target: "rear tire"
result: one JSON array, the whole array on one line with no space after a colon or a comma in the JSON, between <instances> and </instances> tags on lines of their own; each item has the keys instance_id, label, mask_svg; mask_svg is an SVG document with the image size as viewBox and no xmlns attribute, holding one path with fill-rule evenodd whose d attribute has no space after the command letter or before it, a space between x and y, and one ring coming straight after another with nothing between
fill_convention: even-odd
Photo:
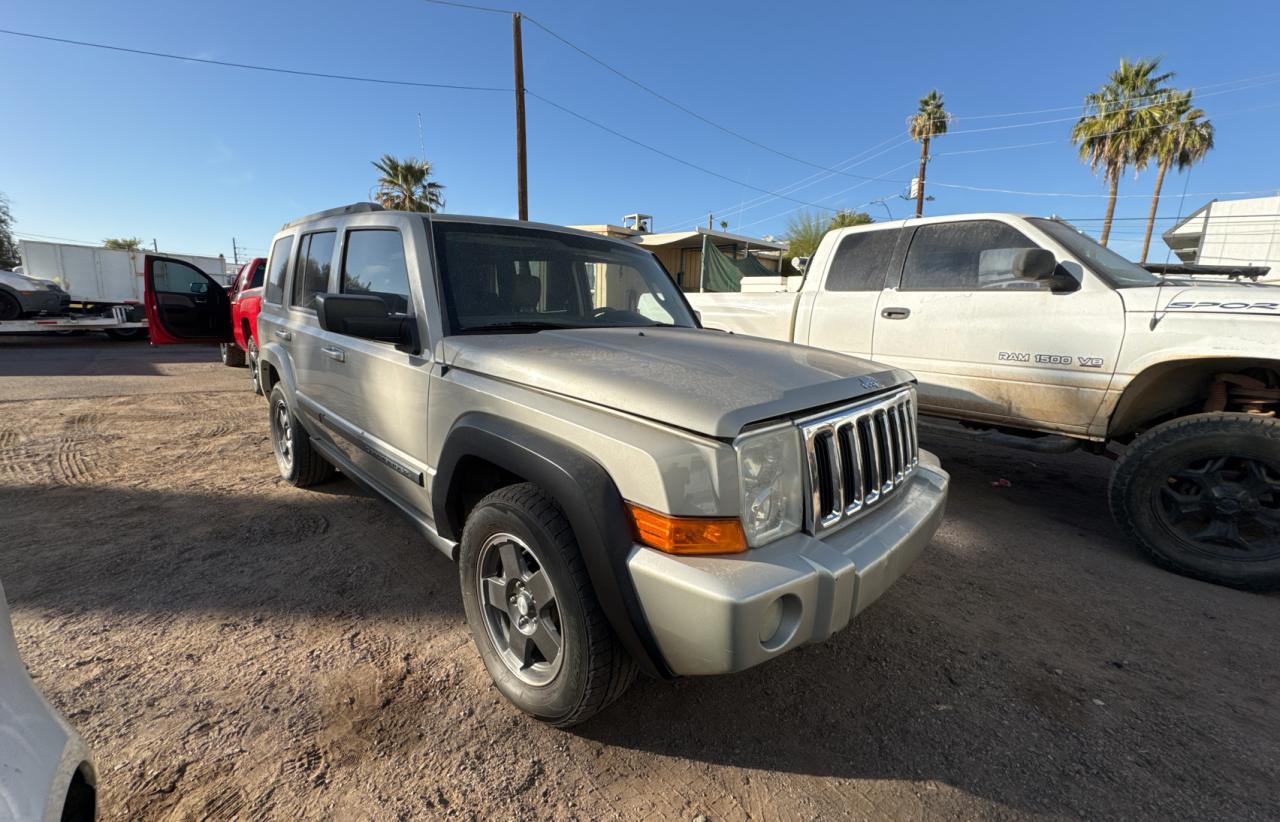
<instances>
[{"instance_id":1,"label":"rear tire","mask_svg":"<svg viewBox=\"0 0 1280 822\"><path fill-rule=\"evenodd\" d=\"M245 352L233 343L222 343L219 345L220 353L220 357L223 364L229 367L245 367Z\"/></svg>"},{"instance_id":2,"label":"rear tire","mask_svg":"<svg viewBox=\"0 0 1280 822\"><path fill-rule=\"evenodd\" d=\"M483 662L500 692L517 708L555 726L566 727L589 719L621 696L634 680L637 666L621 646L600 607L586 571L575 536L559 505L534 484L524 483L496 490L478 503L465 522L460 550L461 588L466 617Z\"/></svg>"},{"instance_id":3,"label":"rear tire","mask_svg":"<svg viewBox=\"0 0 1280 822\"><path fill-rule=\"evenodd\" d=\"M258 348L256 341L252 336L249 336L247 342L248 346L248 350L246 354L247 362L250 373L251 386L254 394L262 396L264 392L262 386L259 357Z\"/></svg>"},{"instance_id":4,"label":"rear tire","mask_svg":"<svg viewBox=\"0 0 1280 822\"><path fill-rule=\"evenodd\" d=\"M1117 464L1110 485L1110 505L1117 523L1161 566L1181 574L1224 585L1250 589L1268 589L1280 586L1280 420L1238 413L1211 413L1191 416L1159 425L1136 439Z\"/></svg>"},{"instance_id":5,"label":"rear tire","mask_svg":"<svg viewBox=\"0 0 1280 822\"><path fill-rule=\"evenodd\" d=\"M290 409L283 388L278 384L272 389L269 406L270 412L269 418L270 436L280 474L285 481L297 487L306 487L322 483L332 478L335 469L312 447L308 433Z\"/></svg>"}]
</instances>

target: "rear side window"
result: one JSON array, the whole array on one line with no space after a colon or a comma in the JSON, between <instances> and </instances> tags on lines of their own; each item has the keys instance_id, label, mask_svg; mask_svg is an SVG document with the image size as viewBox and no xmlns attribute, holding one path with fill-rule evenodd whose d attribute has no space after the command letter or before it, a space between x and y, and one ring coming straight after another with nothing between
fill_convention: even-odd
<instances>
[{"instance_id":1,"label":"rear side window","mask_svg":"<svg viewBox=\"0 0 1280 822\"><path fill-rule=\"evenodd\" d=\"M293 236L279 238L274 244L270 256L270 275L267 282L264 298L267 302L278 304L283 303L284 282L293 243Z\"/></svg>"},{"instance_id":2,"label":"rear side window","mask_svg":"<svg viewBox=\"0 0 1280 822\"><path fill-rule=\"evenodd\" d=\"M1040 284L1015 277L1012 272L1012 259L1017 250L1039 247L1014 228L997 221L977 221L924 225L917 229L908 252L902 279L901 290L1036 290L1042 288Z\"/></svg>"},{"instance_id":3,"label":"rear side window","mask_svg":"<svg viewBox=\"0 0 1280 822\"><path fill-rule=\"evenodd\" d=\"M293 280L292 306L313 311L316 295L327 292L336 237L336 231L328 231L303 235Z\"/></svg>"},{"instance_id":4,"label":"rear side window","mask_svg":"<svg viewBox=\"0 0 1280 822\"><path fill-rule=\"evenodd\" d=\"M251 288L257 288L263 285L266 268L266 260L258 260L253 266L248 287Z\"/></svg>"},{"instance_id":5,"label":"rear side window","mask_svg":"<svg viewBox=\"0 0 1280 822\"><path fill-rule=\"evenodd\" d=\"M409 314L410 296L407 267L403 242L399 231L392 229L361 229L348 232L343 257L341 283L341 293L373 295L382 298L390 313Z\"/></svg>"},{"instance_id":6,"label":"rear side window","mask_svg":"<svg viewBox=\"0 0 1280 822\"><path fill-rule=\"evenodd\" d=\"M830 291L879 291L884 288L887 272L899 234L898 230L879 230L853 233L841 240L831 263L825 287Z\"/></svg>"}]
</instances>

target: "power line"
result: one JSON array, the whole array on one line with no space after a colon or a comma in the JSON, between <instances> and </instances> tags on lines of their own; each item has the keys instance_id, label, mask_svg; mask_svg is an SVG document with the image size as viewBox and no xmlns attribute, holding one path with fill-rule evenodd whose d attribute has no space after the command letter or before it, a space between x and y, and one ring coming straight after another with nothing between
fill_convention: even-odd
<instances>
[{"instance_id":1,"label":"power line","mask_svg":"<svg viewBox=\"0 0 1280 822\"><path fill-rule=\"evenodd\" d=\"M803 205L825 210L837 210L830 207L792 197L788 195L760 187L715 171L640 141L551 100L526 87L526 94L567 114L626 141L671 160L709 175L748 189ZM881 180L901 183L906 181L898 180L887 180L883 178L866 178L866 181Z\"/></svg>"},{"instance_id":2,"label":"power line","mask_svg":"<svg viewBox=\"0 0 1280 822\"><path fill-rule=\"evenodd\" d=\"M5 29L0 29L0 34L123 53L250 70L325 79L388 85L455 90L498 92L511 92L512 88L422 82L298 70L194 57L63 38Z\"/></svg>"}]
</instances>

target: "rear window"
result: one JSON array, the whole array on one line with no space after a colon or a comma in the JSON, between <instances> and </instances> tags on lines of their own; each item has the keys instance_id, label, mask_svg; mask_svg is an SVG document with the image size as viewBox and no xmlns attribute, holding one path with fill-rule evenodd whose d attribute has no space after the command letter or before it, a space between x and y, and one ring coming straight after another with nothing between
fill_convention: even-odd
<instances>
[{"instance_id":1,"label":"rear window","mask_svg":"<svg viewBox=\"0 0 1280 822\"><path fill-rule=\"evenodd\" d=\"M267 302L278 304L283 303L284 282L293 243L293 236L287 236L279 239L274 243L269 260L270 272L264 297Z\"/></svg>"},{"instance_id":2,"label":"rear window","mask_svg":"<svg viewBox=\"0 0 1280 822\"><path fill-rule=\"evenodd\" d=\"M829 269L825 290L834 291L878 291L884 288L887 272L899 233L897 229L852 233L841 240Z\"/></svg>"},{"instance_id":3,"label":"rear window","mask_svg":"<svg viewBox=\"0 0 1280 822\"><path fill-rule=\"evenodd\" d=\"M294 307L309 310L314 310L316 295L327 292L336 238L336 231L328 231L303 235L293 280L293 291L291 303Z\"/></svg>"}]
</instances>

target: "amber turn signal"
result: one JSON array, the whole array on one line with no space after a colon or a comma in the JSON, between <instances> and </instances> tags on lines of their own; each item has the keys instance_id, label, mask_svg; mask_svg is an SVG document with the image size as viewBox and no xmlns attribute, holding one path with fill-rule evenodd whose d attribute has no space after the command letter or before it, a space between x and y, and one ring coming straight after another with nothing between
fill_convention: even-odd
<instances>
[{"instance_id":1,"label":"amber turn signal","mask_svg":"<svg viewBox=\"0 0 1280 822\"><path fill-rule=\"evenodd\" d=\"M662 514L641 506L628 502L627 507L632 519L635 533L640 543L666 553L686 555L722 554L743 552L748 548L739 518L678 517Z\"/></svg>"}]
</instances>

